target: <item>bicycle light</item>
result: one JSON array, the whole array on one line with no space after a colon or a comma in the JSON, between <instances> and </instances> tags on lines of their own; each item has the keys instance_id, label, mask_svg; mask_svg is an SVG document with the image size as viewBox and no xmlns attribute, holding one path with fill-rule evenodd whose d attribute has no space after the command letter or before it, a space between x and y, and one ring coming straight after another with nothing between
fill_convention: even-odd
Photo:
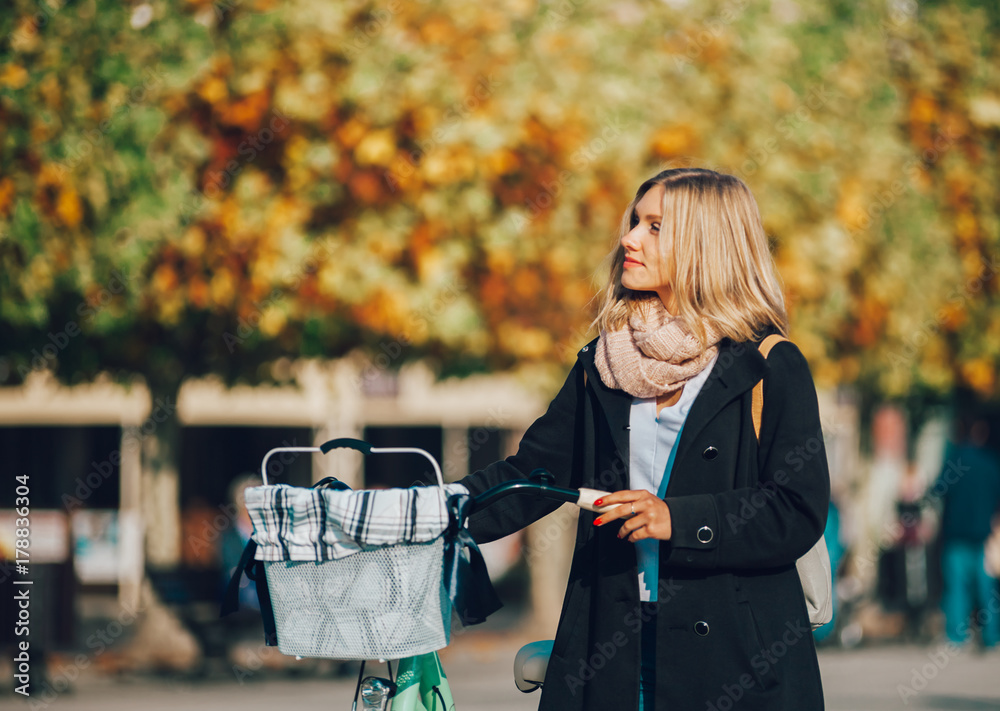
<instances>
[{"instance_id":1,"label":"bicycle light","mask_svg":"<svg viewBox=\"0 0 1000 711\"><path fill-rule=\"evenodd\" d=\"M361 682L360 693L362 704L362 709L366 711L385 711L388 707L388 702L395 694L397 690L396 684L388 679L376 677L367 677Z\"/></svg>"}]
</instances>

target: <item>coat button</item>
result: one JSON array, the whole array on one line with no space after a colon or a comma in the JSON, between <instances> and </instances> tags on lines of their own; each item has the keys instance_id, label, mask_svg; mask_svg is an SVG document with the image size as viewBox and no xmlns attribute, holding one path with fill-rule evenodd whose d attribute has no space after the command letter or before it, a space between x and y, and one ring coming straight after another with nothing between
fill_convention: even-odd
<instances>
[{"instance_id":1,"label":"coat button","mask_svg":"<svg viewBox=\"0 0 1000 711\"><path fill-rule=\"evenodd\" d=\"M711 528L707 526L703 526L697 530L696 535L697 540L702 543L706 544L710 542L714 537L714 533Z\"/></svg>"},{"instance_id":2,"label":"coat button","mask_svg":"<svg viewBox=\"0 0 1000 711\"><path fill-rule=\"evenodd\" d=\"M702 455L704 459L708 460L712 460L716 458L719 453L718 449L713 446L709 446L703 451Z\"/></svg>"},{"instance_id":3,"label":"coat button","mask_svg":"<svg viewBox=\"0 0 1000 711\"><path fill-rule=\"evenodd\" d=\"M699 621L695 623L694 628L695 632L700 636L707 636L709 633L709 626L707 622L703 621Z\"/></svg>"}]
</instances>

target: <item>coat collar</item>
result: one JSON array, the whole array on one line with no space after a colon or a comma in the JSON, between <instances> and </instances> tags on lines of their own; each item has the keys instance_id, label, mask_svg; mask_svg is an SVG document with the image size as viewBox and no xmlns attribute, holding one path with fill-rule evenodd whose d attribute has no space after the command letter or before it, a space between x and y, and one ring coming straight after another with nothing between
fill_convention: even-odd
<instances>
[{"instance_id":1,"label":"coat collar","mask_svg":"<svg viewBox=\"0 0 1000 711\"><path fill-rule=\"evenodd\" d=\"M759 341L737 343L727 338L720 343L718 357L709 376L692 406L684 425L676 457L679 462L699 433L728 403L750 389L763 378L769 367L758 349ZM594 339L579 352L578 357L588 376L588 387L595 393L609 425L616 449L625 463L629 462L629 424L632 396L622 390L610 388L604 384L594 362L598 339Z\"/></svg>"}]
</instances>

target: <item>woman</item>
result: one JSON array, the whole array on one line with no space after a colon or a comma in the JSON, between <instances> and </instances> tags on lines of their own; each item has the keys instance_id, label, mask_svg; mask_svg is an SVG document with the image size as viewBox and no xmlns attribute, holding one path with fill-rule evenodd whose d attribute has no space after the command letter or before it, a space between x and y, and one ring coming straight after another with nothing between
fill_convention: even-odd
<instances>
[{"instance_id":1,"label":"woman","mask_svg":"<svg viewBox=\"0 0 1000 711\"><path fill-rule=\"evenodd\" d=\"M545 413L526 432L515 455L464 478L473 495L544 466L561 486L611 490L601 504L616 506L600 516L581 510L572 566L539 709L787 709L814 711L823 707L820 675L796 562L822 536L829 502L829 480L814 385L805 359L791 342L777 343L766 360L757 349L764 336L787 331L785 308L756 203L746 185L734 177L700 169L665 170L641 185L623 217L598 318L601 337L582 348L566 382ZM551 503L522 495L505 499L473 515L468 526L478 542L490 541L522 528L557 508ZM752 388L763 378L764 406L758 441L751 418Z\"/></svg>"}]
</instances>

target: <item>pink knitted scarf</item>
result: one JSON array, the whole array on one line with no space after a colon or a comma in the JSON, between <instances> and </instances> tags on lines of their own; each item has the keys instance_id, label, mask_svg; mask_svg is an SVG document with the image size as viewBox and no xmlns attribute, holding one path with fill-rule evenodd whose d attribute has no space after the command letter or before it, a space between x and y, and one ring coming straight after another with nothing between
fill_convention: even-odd
<instances>
[{"instance_id":1,"label":"pink knitted scarf","mask_svg":"<svg viewBox=\"0 0 1000 711\"><path fill-rule=\"evenodd\" d=\"M608 387L620 389L638 398L652 398L675 391L706 367L718 351L719 334L709 325L705 324L708 347L703 349L696 336L683 326L680 319L667 311L659 298L651 298L630 316L627 329L602 332L597 345L595 363L603 381Z\"/></svg>"}]
</instances>

